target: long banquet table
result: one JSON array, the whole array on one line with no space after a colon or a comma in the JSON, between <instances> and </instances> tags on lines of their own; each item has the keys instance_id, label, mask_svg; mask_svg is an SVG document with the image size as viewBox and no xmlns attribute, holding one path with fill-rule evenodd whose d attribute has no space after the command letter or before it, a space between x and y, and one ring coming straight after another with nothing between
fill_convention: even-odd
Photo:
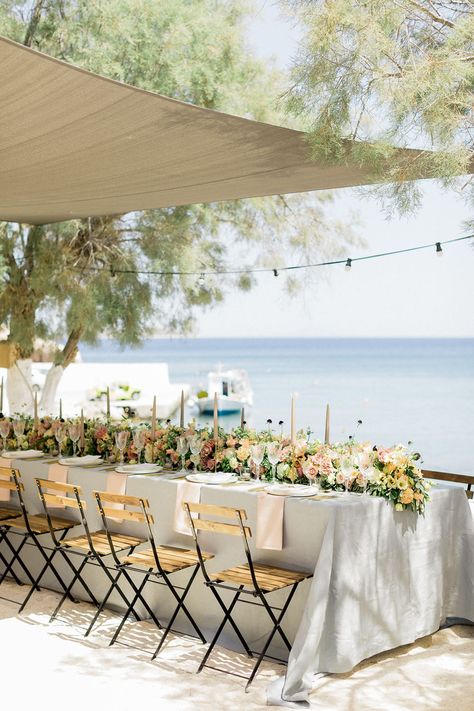
<instances>
[{"instance_id":1,"label":"long banquet table","mask_svg":"<svg viewBox=\"0 0 474 711\"><path fill-rule=\"evenodd\" d=\"M301 584L287 614L284 626L294 646L289 659L285 685L276 686L272 694L290 700L305 700L316 672L347 672L363 659L434 632L449 617L474 621L474 522L464 490L456 487L436 486L424 517L407 511L397 512L384 499L354 495L318 501L301 498L286 498L284 514L284 546L282 551L251 549L256 561L314 572L314 578ZM126 493L147 498L155 518L156 543L192 547L192 538L173 531L177 480L167 480L165 474L154 476L128 476ZM201 502L246 508L250 527L256 528L257 495L236 486L201 486ZM211 637L221 619L220 610L199 576L188 597L188 607L207 637ZM90 492L105 489L108 471L98 468L69 468L68 481L82 486L91 529L102 527ZM244 562L239 539L202 532L202 547L215 555L209 570L218 570ZM241 604L234 617L252 648L257 649L272 628L261 608ZM19 466L25 488L25 498L30 514L42 511L33 480L35 476L47 477L48 464L39 461L20 461ZM146 598L165 622L174 607L171 596L162 586L149 585ZM108 584L100 570L89 565L86 578L99 600L105 593ZM27 552L31 568L38 570L41 563L38 553L32 545ZM231 629L220 640L225 646L240 650ZM285 657L284 649L276 637L269 651L274 657ZM176 626L184 632L191 632L186 619L181 616ZM134 523L123 523L120 530L138 533ZM286 594L272 593L274 605L280 605ZM174 575L176 584L182 584L188 576L185 572ZM58 589L52 576L43 581L44 586ZM70 574L56 557L57 566L69 581ZM110 605L120 609L122 600L112 595ZM80 598L83 592L78 585L74 593Z\"/></svg>"}]
</instances>

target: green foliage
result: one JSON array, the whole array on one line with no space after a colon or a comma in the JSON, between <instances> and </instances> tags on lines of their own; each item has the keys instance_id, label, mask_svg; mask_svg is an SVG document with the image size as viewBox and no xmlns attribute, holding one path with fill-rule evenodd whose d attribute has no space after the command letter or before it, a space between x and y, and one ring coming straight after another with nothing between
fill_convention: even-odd
<instances>
[{"instance_id":1,"label":"green foliage","mask_svg":"<svg viewBox=\"0 0 474 711\"><path fill-rule=\"evenodd\" d=\"M302 119L311 131L310 144L315 158L343 162L353 160L371 169L374 180L399 181L384 191L402 211L416 206L419 197L418 188L412 181L419 173L438 179L448 186L456 186L456 176L467 172L472 159L474 64L474 5L470 0L287 0L282 3L300 21L304 31L304 39L294 66L292 87L287 96L289 111ZM392 145L429 149L432 153L410 160L396 158ZM348 147L347 138L372 142Z\"/></svg>"},{"instance_id":2,"label":"green foliage","mask_svg":"<svg viewBox=\"0 0 474 711\"><path fill-rule=\"evenodd\" d=\"M250 289L253 282L249 274L209 277L200 285L195 275L172 273L218 270L237 260L240 270L256 264L278 266L283 254L300 261L342 253L344 242L351 239L350 231L326 219L325 208L328 196L272 198L180 207L36 227L6 224L0 226L0 275L5 285L0 296L0 321L9 327L11 338L19 344L24 357L32 352L35 337L70 340L55 360L66 365L80 339L91 343L104 334L122 343L136 344L151 331L190 331L196 310L209 307L223 299L228 288ZM92 0L40 0L21 2L0 0L0 33L46 53L108 77L206 107L265 120L276 120L275 100L283 85L282 77L251 54L244 42L244 25L252 6L245 0ZM167 273L150 276L136 272L151 271Z\"/></svg>"}]
</instances>

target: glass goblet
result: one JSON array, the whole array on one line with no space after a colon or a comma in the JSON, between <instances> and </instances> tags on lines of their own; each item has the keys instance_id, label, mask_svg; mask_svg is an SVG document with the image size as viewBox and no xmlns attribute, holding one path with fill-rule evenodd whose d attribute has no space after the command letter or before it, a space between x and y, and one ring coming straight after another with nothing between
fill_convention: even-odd
<instances>
[{"instance_id":1,"label":"glass goblet","mask_svg":"<svg viewBox=\"0 0 474 711\"><path fill-rule=\"evenodd\" d=\"M344 483L344 489L345 487L344 495L349 497L349 489L353 478L353 474L354 466L351 458L347 457L342 460L341 465L341 471L343 475Z\"/></svg>"},{"instance_id":2,"label":"glass goblet","mask_svg":"<svg viewBox=\"0 0 474 711\"><path fill-rule=\"evenodd\" d=\"M3 444L3 450L6 451L6 441L10 432L11 427L11 423L10 422L7 418L3 418L0 422L0 434L2 438Z\"/></svg>"},{"instance_id":3,"label":"glass goblet","mask_svg":"<svg viewBox=\"0 0 474 711\"><path fill-rule=\"evenodd\" d=\"M264 458L265 452L265 444L253 444L251 447L251 458L256 467L255 473L256 479L260 479L260 466Z\"/></svg>"},{"instance_id":4,"label":"glass goblet","mask_svg":"<svg viewBox=\"0 0 474 711\"><path fill-rule=\"evenodd\" d=\"M189 444L190 450L193 455L200 455L202 447L202 443L199 436L194 436L189 439ZM200 468L199 464L200 460L196 466L196 471L198 472Z\"/></svg>"},{"instance_id":5,"label":"glass goblet","mask_svg":"<svg viewBox=\"0 0 474 711\"><path fill-rule=\"evenodd\" d=\"M126 448L128 442L129 436L129 430L121 430L115 433L115 442L118 449L120 453L120 464L124 465L124 452Z\"/></svg>"},{"instance_id":6,"label":"glass goblet","mask_svg":"<svg viewBox=\"0 0 474 711\"><path fill-rule=\"evenodd\" d=\"M80 425L78 422L74 422L69 425L68 430L68 434L73 444L73 456L76 456L77 448L77 444L79 440L80 436Z\"/></svg>"},{"instance_id":7,"label":"glass goblet","mask_svg":"<svg viewBox=\"0 0 474 711\"><path fill-rule=\"evenodd\" d=\"M274 483L276 478L276 467L280 460L281 454L281 448L279 442L270 442L267 446L267 456L272 468L271 473L271 482Z\"/></svg>"},{"instance_id":8,"label":"glass goblet","mask_svg":"<svg viewBox=\"0 0 474 711\"><path fill-rule=\"evenodd\" d=\"M65 428L61 426L55 428L55 437L58 444L58 449L59 457L61 457L62 451L62 444L66 436L66 428Z\"/></svg>"},{"instance_id":9,"label":"glass goblet","mask_svg":"<svg viewBox=\"0 0 474 711\"><path fill-rule=\"evenodd\" d=\"M24 420L20 419L16 419L13 423L13 429L17 443L17 449L21 448L20 447L19 438L24 434L25 424Z\"/></svg>"},{"instance_id":10,"label":"glass goblet","mask_svg":"<svg viewBox=\"0 0 474 711\"><path fill-rule=\"evenodd\" d=\"M185 471L185 461L186 455L189 450L189 444L188 440L186 436L182 435L183 436L178 437L177 444L177 451L181 458L181 467L182 471Z\"/></svg>"},{"instance_id":11,"label":"glass goblet","mask_svg":"<svg viewBox=\"0 0 474 711\"><path fill-rule=\"evenodd\" d=\"M141 453L145 445L146 437L146 433L144 429L136 429L133 433L133 440L136 452L137 452L137 462L139 465L141 457Z\"/></svg>"}]
</instances>

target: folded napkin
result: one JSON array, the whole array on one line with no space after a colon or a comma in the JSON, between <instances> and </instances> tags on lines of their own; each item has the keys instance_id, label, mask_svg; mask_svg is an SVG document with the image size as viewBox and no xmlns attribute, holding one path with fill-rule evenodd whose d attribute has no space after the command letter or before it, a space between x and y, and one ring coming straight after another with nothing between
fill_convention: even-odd
<instances>
[{"instance_id":1,"label":"folded napkin","mask_svg":"<svg viewBox=\"0 0 474 711\"><path fill-rule=\"evenodd\" d=\"M128 475L124 473L120 473L112 470L107 476L106 489L107 492L116 494L125 495L127 486L127 479ZM125 508L123 504L117 503L111 503L107 502L107 507L111 508L115 508L118 510L122 510ZM124 520L118 517L111 520L119 521Z\"/></svg>"},{"instance_id":2,"label":"folded napkin","mask_svg":"<svg viewBox=\"0 0 474 711\"><path fill-rule=\"evenodd\" d=\"M49 480L61 483L67 483L68 477L69 467L62 465L58 463L52 463L48 468L48 478ZM54 508L65 508L65 506L57 504Z\"/></svg>"},{"instance_id":3,"label":"folded napkin","mask_svg":"<svg viewBox=\"0 0 474 711\"><path fill-rule=\"evenodd\" d=\"M261 549L282 550L283 546L283 522L285 501L286 497L282 496L273 496L263 492L258 494L257 507L257 522L256 547Z\"/></svg>"},{"instance_id":4,"label":"folded napkin","mask_svg":"<svg viewBox=\"0 0 474 711\"><path fill-rule=\"evenodd\" d=\"M184 480L178 482L177 487L176 501L173 527L176 532L186 535L192 535L187 516L187 514L183 506L183 502L200 503L201 485Z\"/></svg>"},{"instance_id":5,"label":"folded napkin","mask_svg":"<svg viewBox=\"0 0 474 711\"><path fill-rule=\"evenodd\" d=\"M9 489L0 488L0 500L5 502L10 500L11 493ZM12 460L1 456L0 461L0 468L10 469L12 465ZM2 472L0 472L0 478L5 479L9 479L9 474Z\"/></svg>"}]
</instances>

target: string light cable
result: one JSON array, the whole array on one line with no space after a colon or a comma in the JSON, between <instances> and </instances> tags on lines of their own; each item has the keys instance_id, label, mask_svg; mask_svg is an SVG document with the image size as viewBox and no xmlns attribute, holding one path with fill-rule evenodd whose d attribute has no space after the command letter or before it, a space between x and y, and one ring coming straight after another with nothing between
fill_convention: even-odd
<instances>
[{"instance_id":1,"label":"string light cable","mask_svg":"<svg viewBox=\"0 0 474 711\"><path fill-rule=\"evenodd\" d=\"M382 258L417 251L435 248L435 254L439 257L443 256L442 245L457 243L468 240L474 239L474 233L452 239L402 249L350 258L348 257L335 260L304 264L273 267L264 267L232 269L207 270L191 271L122 269L105 267L77 267L77 271L110 271L113 276L117 274L128 274L166 276L197 276L199 284L204 284L206 276L233 275L243 274L270 273L277 277L283 272L338 265L344 264L346 271L351 271L352 265L356 262Z\"/></svg>"}]
</instances>

